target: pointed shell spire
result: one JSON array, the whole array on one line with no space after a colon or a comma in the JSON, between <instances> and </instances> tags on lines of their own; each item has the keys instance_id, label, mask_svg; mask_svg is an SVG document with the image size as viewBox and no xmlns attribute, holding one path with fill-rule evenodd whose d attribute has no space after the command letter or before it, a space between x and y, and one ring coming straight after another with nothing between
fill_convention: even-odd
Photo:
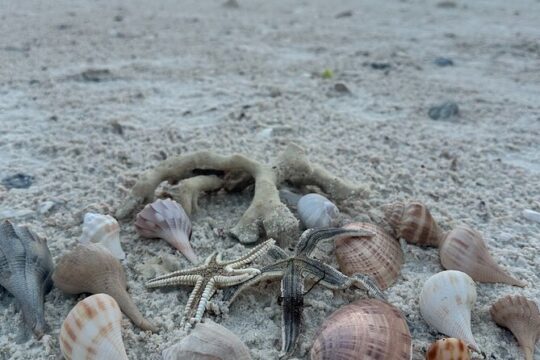
<instances>
[{"instance_id":1,"label":"pointed shell spire","mask_svg":"<svg viewBox=\"0 0 540 360\"><path fill-rule=\"evenodd\" d=\"M93 243L97 243L104 246L106 248L117 258L121 260L125 259L125 254L121 246L119 232L120 234L120 228L118 222L112 216L93 213L85 213L80 242L84 244Z\"/></svg>"}]
</instances>

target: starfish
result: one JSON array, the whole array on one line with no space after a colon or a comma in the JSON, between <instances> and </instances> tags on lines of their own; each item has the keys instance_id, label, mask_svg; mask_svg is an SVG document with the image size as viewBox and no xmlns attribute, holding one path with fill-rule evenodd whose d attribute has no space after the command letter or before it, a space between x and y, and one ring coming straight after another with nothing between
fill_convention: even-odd
<instances>
[{"instance_id":1,"label":"starfish","mask_svg":"<svg viewBox=\"0 0 540 360\"><path fill-rule=\"evenodd\" d=\"M270 239L253 248L253 249L246 254L235 260L227 261L222 261L222 254L216 252L212 254L205 260L204 264L199 266L169 273L150 280L146 283L146 287L151 288L170 286L183 286L190 285L194 287L189 297L184 311L183 322L187 320L191 324L200 322L205 311L209 300L213 296L217 289L238 285L252 278L261 272L257 268L244 267L263 254L267 252L270 247L274 246L275 241Z\"/></svg>"},{"instance_id":2,"label":"starfish","mask_svg":"<svg viewBox=\"0 0 540 360\"><path fill-rule=\"evenodd\" d=\"M309 256L319 242L323 240L357 236L369 236L374 234L364 231L334 228L308 229L302 235L297 245L293 256L288 256L280 247L272 246L267 253L277 261L272 264L263 267L258 275L246 282L225 291L224 300L230 303L245 289L263 280L274 280L281 279L281 295L278 300L282 308L282 346L280 357L290 356L294 352L300 331L303 307L304 287L304 281L306 277L315 281L315 285L319 284L334 290L347 288L353 285L365 289L374 297L384 299L384 296L375 283L370 277L364 274L355 274L349 277L330 266Z\"/></svg>"}]
</instances>

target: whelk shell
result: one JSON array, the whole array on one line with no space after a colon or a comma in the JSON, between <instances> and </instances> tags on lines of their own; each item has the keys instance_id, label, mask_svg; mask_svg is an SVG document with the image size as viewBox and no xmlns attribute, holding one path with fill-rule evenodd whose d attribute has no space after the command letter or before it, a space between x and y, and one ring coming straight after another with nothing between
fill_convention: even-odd
<instances>
[{"instance_id":1,"label":"whelk shell","mask_svg":"<svg viewBox=\"0 0 540 360\"><path fill-rule=\"evenodd\" d=\"M374 236L358 237L353 237L335 240L335 252L340 269L345 274L349 276L359 273L368 275L376 281L380 289L384 290L394 283L398 277L402 266L404 262L403 252L398 242L388 234L379 226L368 223L352 223L343 227L345 228L369 231Z\"/></svg>"},{"instance_id":2,"label":"whelk shell","mask_svg":"<svg viewBox=\"0 0 540 360\"><path fill-rule=\"evenodd\" d=\"M297 206L297 210L299 218L307 229L314 228L330 227L335 225L339 212L337 206L325 197L315 193L311 193L303 196L299 199Z\"/></svg>"},{"instance_id":3,"label":"whelk shell","mask_svg":"<svg viewBox=\"0 0 540 360\"><path fill-rule=\"evenodd\" d=\"M113 298L105 294L97 294L86 298L78 303L68 314L62 325L60 333L60 346L63 356L68 360L97 359L112 359L117 360L124 359L128 359L126 354L121 335L121 313L117 303Z\"/></svg>"},{"instance_id":4,"label":"whelk shell","mask_svg":"<svg viewBox=\"0 0 540 360\"><path fill-rule=\"evenodd\" d=\"M105 247L117 258L121 260L125 259L125 254L121 246L119 232L120 234L120 228L118 222L112 216L93 213L85 213L80 242L84 244L93 243L99 243Z\"/></svg>"},{"instance_id":5,"label":"whelk shell","mask_svg":"<svg viewBox=\"0 0 540 360\"><path fill-rule=\"evenodd\" d=\"M428 360L470 360L469 351L467 345L463 340L455 338L446 338L437 341L432 344L427 351L425 359Z\"/></svg>"}]
</instances>

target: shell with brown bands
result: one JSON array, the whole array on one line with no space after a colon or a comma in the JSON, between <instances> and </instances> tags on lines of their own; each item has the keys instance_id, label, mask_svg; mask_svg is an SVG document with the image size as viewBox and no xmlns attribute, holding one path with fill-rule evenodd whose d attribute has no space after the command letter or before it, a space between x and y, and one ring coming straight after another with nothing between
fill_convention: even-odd
<instances>
[{"instance_id":1,"label":"shell with brown bands","mask_svg":"<svg viewBox=\"0 0 540 360\"><path fill-rule=\"evenodd\" d=\"M455 338L445 338L439 340L435 342L431 345L426 353L425 360L469 360L470 358L469 350L466 343L463 340Z\"/></svg>"}]
</instances>

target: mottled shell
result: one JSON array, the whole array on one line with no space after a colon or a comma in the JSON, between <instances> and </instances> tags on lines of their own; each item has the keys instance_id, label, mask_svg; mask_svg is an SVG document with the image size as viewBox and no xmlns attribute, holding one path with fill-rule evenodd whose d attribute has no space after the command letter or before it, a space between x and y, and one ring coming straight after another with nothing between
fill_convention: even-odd
<instances>
[{"instance_id":1,"label":"mottled shell","mask_svg":"<svg viewBox=\"0 0 540 360\"><path fill-rule=\"evenodd\" d=\"M471 276L475 281L493 283L505 283L522 287L527 284L510 276L499 266L491 256L481 234L467 226L463 225L457 227L448 233L440 246L439 252L441 262L444 268L450 270L459 270Z\"/></svg>"},{"instance_id":2,"label":"mottled shell","mask_svg":"<svg viewBox=\"0 0 540 360\"><path fill-rule=\"evenodd\" d=\"M470 360L469 350L466 343L462 340L454 338L446 338L437 341L432 344L427 351L425 359L428 360Z\"/></svg>"},{"instance_id":3,"label":"mottled shell","mask_svg":"<svg viewBox=\"0 0 540 360\"><path fill-rule=\"evenodd\" d=\"M401 202L390 204L384 206L385 220L394 230L396 238L404 238L408 243L421 246L432 246L437 247L442 239L444 234L424 204L416 202L411 202L406 204Z\"/></svg>"},{"instance_id":4,"label":"mottled shell","mask_svg":"<svg viewBox=\"0 0 540 360\"><path fill-rule=\"evenodd\" d=\"M147 238L160 238L165 240L172 246L181 252L187 259L193 263L197 263L198 260L191 246L189 241L192 231L191 221L182 207L175 201L168 199L159 199L152 203L145 206L143 210L137 215L135 226L140 235Z\"/></svg>"},{"instance_id":5,"label":"mottled shell","mask_svg":"<svg viewBox=\"0 0 540 360\"><path fill-rule=\"evenodd\" d=\"M534 351L536 342L540 339L540 314L538 306L534 301L528 299L523 296L505 296L492 305L490 312L493 319L500 326L508 328L514 335L517 339L525 355L525 360L533 360Z\"/></svg>"},{"instance_id":6,"label":"mottled shell","mask_svg":"<svg viewBox=\"0 0 540 360\"><path fill-rule=\"evenodd\" d=\"M299 200L297 206L297 210L299 218L307 229L314 228L321 228L334 226L340 211L335 204L323 196L315 193L303 195Z\"/></svg>"},{"instance_id":7,"label":"mottled shell","mask_svg":"<svg viewBox=\"0 0 540 360\"><path fill-rule=\"evenodd\" d=\"M440 332L449 336L464 340L473 349L479 351L478 346L472 334L470 321L471 317L471 311L476 301L477 296L475 284L471 277L463 272L451 270L447 270L436 274L430 277L425 283L420 295L420 311L425 321L431 326Z\"/></svg>"},{"instance_id":8,"label":"mottled shell","mask_svg":"<svg viewBox=\"0 0 540 360\"><path fill-rule=\"evenodd\" d=\"M60 333L60 348L65 359L70 360L93 359L97 360L104 359L128 359L125 350L121 334L121 313L117 303L111 296L104 294L97 294L86 298L78 303L69 313L62 325Z\"/></svg>"},{"instance_id":9,"label":"mottled shell","mask_svg":"<svg viewBox=\"0 0 540 360\"><path fill-rule=\"evenodd\" d=\"M412 355L412 340L406 320L397 308L385 302L375 299L363 299L344 306L337 310L326 320L318 331L310 354L312 360L370 360L381 359L410 360Z\"/></svg>"},{"instance_id":10,"label":"mottled shell","mask_svg":"<svg viewBox=\"0 0 540 360\"><path fill-rule=\"evenodd\" d=\"M84 244L93 243L97 243L102 245L106 248L117 258L121 260L126 256L121 246L119 232L120 234L120 228L118 222L112 216L93 213L85 213L80 242Z\"/></svg>"},{"instance_id":11,"label":"mottled shell","mask_svg":"<svg viewBox=\"0 0 540 360\"><path fill-rule=\"evenodd\" d=\"M403 252L398 242L388 234L379 226L367 223L353 223L345 226L345 228L369 231L374 236L356 237L352 237L336 240L335 245L335 252L341 272L349 276L358 273L366 274L373 278L377 283L380 289L384 290L394 283L398 277L404 261Z\"/></svg>"},{"instance_id":12,"label":"mottled shell","mask_svg":"<svg viewBox=\"0 0 540 360\"><path fill-rule=\"evenodd\" d=\"M189 335L184 338L178 343L164 350L162 354L164 360L251 360L248 348L236 335L226 328L207 319L204 323L198 323Z\"/></svg>"}]
</instances>

